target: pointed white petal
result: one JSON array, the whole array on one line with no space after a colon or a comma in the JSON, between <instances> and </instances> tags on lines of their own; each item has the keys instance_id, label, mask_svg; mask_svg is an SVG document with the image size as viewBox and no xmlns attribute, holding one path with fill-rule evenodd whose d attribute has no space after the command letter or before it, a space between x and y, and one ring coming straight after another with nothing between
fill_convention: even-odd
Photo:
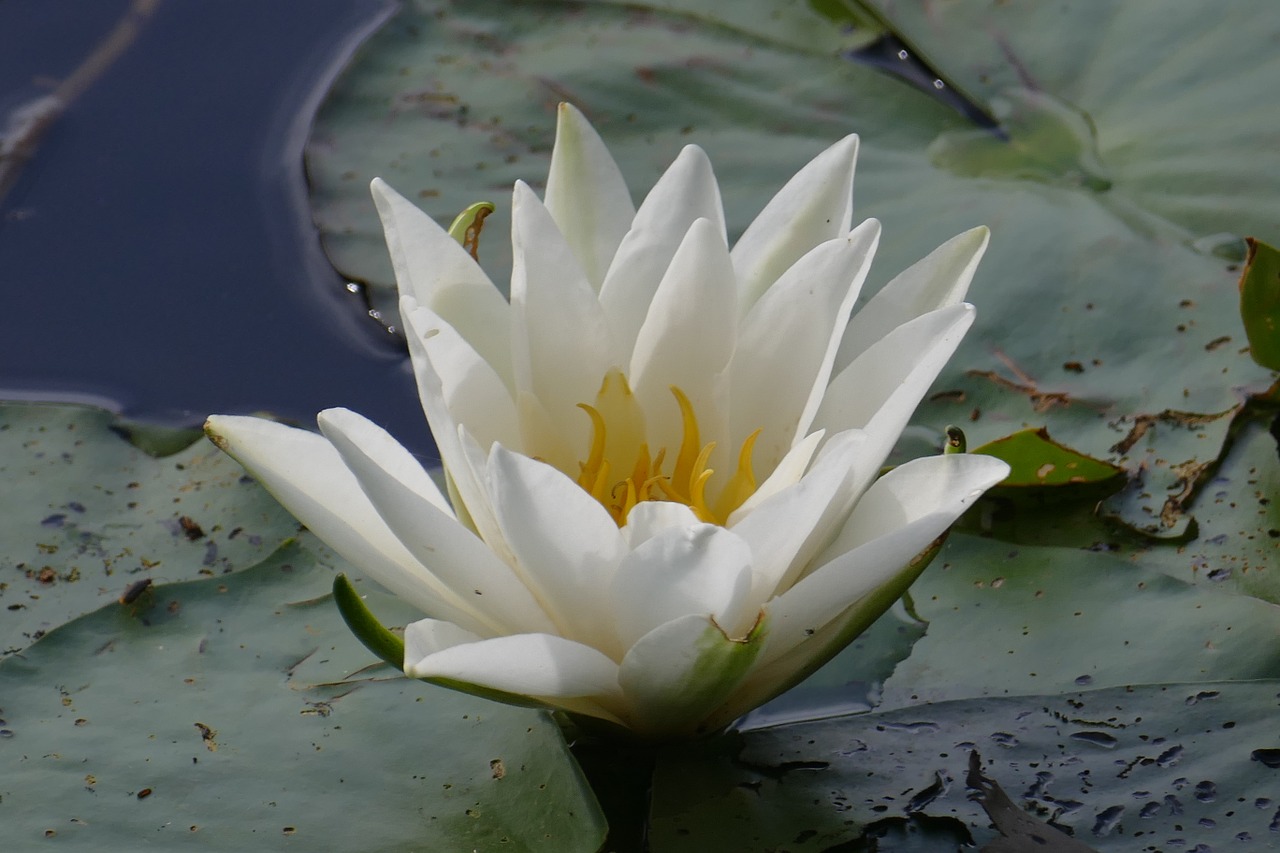
<instances>
[{"instance_id":1,"label":"pointed white petal","mask_svg":"<svg viewBox=\"0 0 1280 853\"><path fill-rule=\"evenodd\" d=\"M796 261L820 243L847 234L851 225L853 177L858 148L858 136L850 135L822 152L795 175L775 196L747 229L735 245L732 255L740 286L740 309L745 312Z\"/></svg>"},{"instance_id":2,"label":"pointed white petal","mask_svg":"<svg viewBox=\"0 0 1280 853\"><path fill-rule=\"evenodd\" d=\"M755 568L754 586L751 599L758 606L773 596L777 590L787 590L810 559L826 545L845 520L848 508L838 506L837 496L860 463L859 452L865 437L860 431L850 431L833 437L827 445L828 453L799 482L765 500L732 528L733 532L747 541Z\"/></svg>"},{"instance_id":3,"label":"pointed white petal","mask_svg":"<svg viewBox=\"0 0 1280 853\"><path fill-rule=\"evenodd\" d=\"M726 244L724 216L720 194L709 159L699 147L691 145L685 147L646 197L616 254L600 291L600 300L616 336L620 352L625 356L630 353L658 286L693 222L702 217L711 221Z\"/></svg>"},{"instance_id":4,"label":"pointed white petal","mask_svg":"<svg viewBox=\"0 0 1280 853\"><path fill-rule=\"evenodd\" d=\"M335 448L320 435L257 418L212 415L205 428L214 444L238 460L278 501L331 548L382 585L426 613L450 620L482 634L493 634L493 625L473 608L442 589L438 580L410 554L375 510Z\"/></svg>"},{"instance_id":5,"label":"pointed white petal","mask_svg":"<svg viewBox=\"0 0 1280 853\"><path fill-rule=\"evenodd\" d=\"M691 526L699 522L692 510L686 505L670 501L652 500L638 503L628 515L622 533L629 548L633 550L661 531L673 527Z\"/></svg>"},{"instance_id":6,"label":"pointed white petal","mask_svg":"<svg viewBox=\"0 0 1280 853\"><path fill-rule=\"evenodd\" d=\"M613 581L612 596L618 634L624 648L628 648L654 628L685 615L692 614L712 619L732 637L742 636L754 621L759 605L745 611L752 581L751 576L752 554L744 541L734 533L716 525L699 523L686 527L668 528L650 538L622 559Z\"/></svg>"},{"instance_id":7,"label":"pointed white petal","mask_svg":"<svg viewBox=\"0 0 1280 853\"><path fill-rule=\"evenodd\" d=\"M1009 473L1007 464L991 457L966 453L916 459L895 469L873 484L856 506L845 527L815 563L821 566L766 606L773 620L769 646L761 662L762 667L814 635L849 607L906 572L913 558L931 545L975 499Z\"/></svg>"},{"instance_id":8,"label":"pointed white petal","mask_svg":"<svg viewBox=\"0 0 1280 853\"><path fill-rule=\"evenodd\" d=\"M636 341L629 372L635 395L647 417L646 427L651 447L679 448L682 435L680 409L670 389L678 386L693 405L703 442L719 440L717 448L727 455L730 451L725 440L727 383L723 374L735 350L737 333L736 290L733 270L723 238L716 225L705 218L695 221L676 253L656 293Z\"/></svg>"},{"instance_id":9,"label":"pointed white petal","mask_svg":"<svg viewBox=\"0 0 1280 853\"><path fill-rule=\"evenodd\" d=\"M703 616L688 615L656 628L633 646L623 660L618 677L631 713L631 725L636 731L653 736L702 734L711 730L700 726L701 721L728 697L749 673L761 650L767 631L762 623L744 637L727 637L719 627Z\"/></svg>"},{"instance_id":10,"label":"pointed white petal","mask_svg":"<svg viewBox=\"0 0 1280 853\"><path fill-rule=\"evenodd\" d=\"M619 365L609 327L597 298L547 210L527 186L518 181L513 196L513 239L514 263L512 276L513 354L517 393L530 393L539 400L559 430L563 431L571 446L588 447L590 422L576 406L595 399L606 371Z\"/></svg>"},{"instance_id":11,"label":"pointed white petal","mask_svg":"<svg viewBox=\"0 0 1280 853\"><path fill-rule=\"evenodd\" d=\"M468 642L463 632L431 620L408 625L405 633L406 647L405 672L409 677L425 679L457 687L468 686L554 704L555 700L587 697L616 706L620 697L617 664L593 648L552 635L542 634L522 634ZM427 654L410 656L410 650Z\"/></svg>"},{"instance_id":12,"label":"pointed white petal","mask_svg":"<svg viewBox=\"0 0 1280 853\"><path fill-rule=\"evenodd\" d=\"M631 224L636 212L621 172L594 128L575 107L563 102L558 109L557 131L546 188L546 207L582 267L593 289L598 291L616 251Z\"/></svg>"},{"instance_id":13,"label":"pointed white petal","mask_svg":"<svg viewBox=\"0 0 1280 853\"><path fill-rule=\"evenodd\" d=\"M872 344L894 328L918 316L962 301L988 244L990 232L984 225L958 235L940 246L923 259L898 275L871 298L851 319L835 361L835 371L839 372Z\"/></svg>"},{"instance_id":14,"label":"pointed white petal","mask_svg":"<svg viewBox=\"0 0 1280 853\"><path fill-rule=\"evenodd\" d=\"M608 511L568 477L548 465L495 445L489 455L488 471L494 511L505 540L516 560L515 570L565 637L585 642L609 654L620 653L612 611L610 591L617 566L626 550L622 536Z\"/></svg>"},{"instance_id":15,"label":"pointed white petal","mask_svg":"<svg viewBox=\"0 0 1280 853\"><path fill-rule=\"evenodd\" d=\"M835 430L862 428L868 433L868 445L863 449L869 462L868 471L875 472L889 454L919 402L956 349L974 320L974 308L966 302L939 309L906 322L876 342L832 380L814 419L814 426Z\"/></svg>"},{"instance_id":16,"label":"pointed white petal","mask_svg":"<svg viewBox=\"0 0 1280 853\"><path fill-rule=\"evenodd\" d=\"M494 633L552 632L554 626L513 572L474 534L433 503L433 497L443 500L433 481L412 455L381 428L347 409L332 409L322 412L318 418L322 432L331 441L382 518L414 557L431 571L445 590L470 604L492 621Z\"/></svg>"},{"instance_id":17,"label":"pointed white petal","mask_svg":"<svg viewBox=\"0 0 1280 853\"><path fill-rule=\"evenodd\" d=\"M485 446L497 442L511 444L519 440L519 422L509 388L494 370L446 320L425 306L417 306L412 302L402 302L401 314L407 333L417 335L421 344L431 356L431 362L440 379L444 402L455 422L467 424Z\"/></svg>"},{"instance_id":18,"label":"pointed white petal","mask_svg":"<svg viewBox=\"0 0 1280 853\"><path fill-rule=\"evenodd\" d=\"M799 438L809 432L807 428L828 381L831 366L849 310L864 279L879 237L879 223L869 220L843 237L822 243L794 264L759 300L745 318L732 365L730 391L732 406L730 433L737 441L759 428L764 429L755 447L755 461L765 470L771 470Z\"/></svg>"},{"instance_id":19,"label":"pointed white petal","mask_svg":"<svg viewBox=\"0 0 1280 853\"><path fill-rule=\"evenodd\" d=\"M511 381L510 346L507 334L509 307L500 292L466 250L431 218L380 179L374 179L370 189L382 223L401 295L412 296L419 303L446 319L509 385Z\"/></svg>"}]
</instances>

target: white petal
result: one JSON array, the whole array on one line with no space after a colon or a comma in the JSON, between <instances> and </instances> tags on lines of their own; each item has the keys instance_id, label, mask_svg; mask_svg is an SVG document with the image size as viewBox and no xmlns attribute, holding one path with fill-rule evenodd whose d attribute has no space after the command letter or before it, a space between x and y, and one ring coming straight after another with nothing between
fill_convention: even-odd
<instances>
[{"instance_id":1,"label":"white petal","mask_svg":"<svg viewBox=\"0 0 1280 853\"><path fill-rule=\"evenodd\" d=\"M407 332L417 335L422 345L430 355L433 367L439 377L444 401L454 421L469 425L484 446L497 442L511 444L519 440L519 422L509 388L498 374L446 320L425 306L402 300L401 315Z\"/></svg>"},{"instance_id":2,"label":"white petal","mask_svg":"<svg viewBox=\"0 0 1280 853\"><path fill-rule=\"evenodd\" d=\"M405 627L404 634L405 649L404 654L404 668L407 675L417 677L414 673L416 664L426 657L452 647L469 643L479 642L484 638L447 621L432 619L426 619L414 622Z\"/></svg>"},{"instance_id":3,"label":"white petal","mask_svg":"<svg viewBox=\"0 0 1280 853\"><path fill-rule=\"evenodd\" d=\"M734 533L713 524L695 524L690 526L668 528L650 538L622 559L613 582L613 608L622 645L627 648L655 628L680 617L691 614L713 619L731 637L741 637L754 621L759 606L747 613L744 609L751 587L752 554L746 543Z\"/></svg>"},{"instance_id":4,"label":"white petal","mask_svg":"<svg viewBox=\"0 0 1280 853\"><path fill-rule=\"evenodd\" d=\"M975 318L973 307L965 303L939 309L906 322L876 342L832 380L814 420L814 426L834 430L861 428L869 435L864 451L869 462L868 470L874 472L888 455L919 402L956 349Z\"/></svg>"},{"instance_id":5,"label":"white petal","mask_svg":"<svg viewBox=\"0 0 1280 853\"><path fill-rule=\"evenodd\" d=\"M958 235L940 246L923 259L898 275L871 298L851 319L835 362L835 372L840 371L877 340L894 328L918 316L962 301L988 244L990 232L984 225Z\"/></svg>"},{"instance_id":6,"label":"white petal","mask_svg":"<svg viewBox=\"0 0 1280 853\"><path fill-rule=\"evenodd\" d=\"M609 709L621 707L621 692L618 683L618 666L595 649L549 634L519 634L468 643L463 632L429 620L409 625L406 629L405 675L503 701L557 707L621 722ZM432 650L422 656L410 656L410 650Z\"/></svg>"},{"instance_id":7,"label":"white petal","mask_svg":"<svg viewBox=\"0 0 1280 853\"><path fill-rule=\"evenodd\" d=\"M620 657L610 591L617 566L625 551L625 542L607 510L564 474L545 464L495 445L490 453L488 467L494 511L504 537L515 558L517 572L565 637L585 642L609 654Z\"/></svg>"},{"instance_id":8,"label":"white petal","mask_svg":"<svg viewBox=\"0 0 1280 853\"><path fill-rule=\"evenodd\" d=\"M893 470L872 485L861 499L840 534L816 563L821 566L766 606L773 620L769 646L761 662L762 667L811 637L856 602L892 581L907 568L913 558L931 545L975 499L1009 473L1007 464L991 457L966 453L916 459Z\"/></svg>"},{"instance_id":9,"label":"white petal","mask_svg":"<svg viewBox=\"0 0 1280 853\"><path fill-rule=\"evenodd\" d=\"M436 506L433 497L443 500L433 481L412 455L381 428L345 408L322 411L318 419L325 436L331 441L382 518L416 559L429 569L444 587L493 621L494 633L544 632L553 630L553 625L514 573L474 534Z\"/></svg>"},{"instance_id":10,"label":"white petal","mask_svg":"<svg viewBox=\"0 0 1280 853\"><path fill-rule=\"evenodd\" d=\"M320 435L257 418L212 415L205 428L215 445L236 458L279 502L330 547L383 586L425 612L484 634L494 633L489 621L466 603L441 590L440 582L408 552L371 504L333 446Z\"/></svg>"},{"instance_id":11,"label":"white petal","mask_svg":"<svg viewBox=\"0 0 1280 853\"><path fill-rule=\"evenodd\" d=\"M767 631L760 624L745 637L727 637L721 629L705 617L690 614L657 628L634 645L623 660L618 677L631 712L631 725L636 730L652 736L701 734L707 731L699 723L729 696L750 671L761 650Z\"/></svg>"},{"instance_id":12,"label":"white petal","mask_svg":"<svg viewBox=\"0 0 1280 853\"><path fill-rule=\"evenodd\" d=\"M466 250L431 218L380 179L373 179L371 191L383 225L385 236L401 295L410 296L442 317L455 328L508 385L511 381L510 346L507 334L509 307L500 292Z\"/></svg>"},{"instance_id":13,"label":"white petal","mask_svg":"<svg viewBox=\"0 0 1280 853\"><path fill-rule=\"evenodd\" d=\"M629 548L633 550L661 531L671 527L695 525L698 521L691 508L684 504L671 501L651 500L638 503L628 514L622 533Z\"/></svg>"},{"instance_id":14,"label":"white petal","mask_svg":"<svg viewBox=\"0 0 1280 853\"><path fill-rule=\"evenodd\" d=\"M755 568L755 583L751 598L758 606L774 595L776 590L788 588L810 559L826 546L847 515L849 507L841 507L836 499L860 462L860 448L866 437L859 431L850 431L833 437L827 446L830 450L799 482L767 499L734 526L732 531L747 542Z\"/></svg>"},{"instance_id":15,"label":"white petal","mask_svg":"<svg viewBox=\"0 0 1280 853\"><path fill-rule=\"evenodd\" d=\"M735 245L732 255L740 286L740 310L747 311L766 289L800 258L820 243L842 236L849 231L852 217L852 185L858 146L858 135L850 135L822 152L795 175L775 196L747 229Z\"/></svg>"},{"instance_id":16,"label":"white petal","mask_svg":"<svg viewBox=\"0 0 1280 853\"><path fill-rule=\"evenodd\" d=\"M727 527L733 527L770 497L793 485L799 481L808 467L810 461L825 436L825 432L820 430L811 434L793 446L754 493L729 516Z\"/></svg>"},{"instance_id":17,"label":"white petal","mask_svg":"<svg viewBox=\"0 0 1280 853\"><path fill-rule=\"evenodd\" d=\"M621 172L594 128L575 107L562 102L557 113L557 131L546 188L546 206L582 267L593 289L598 291L618 247L630 227L636 212Z\"/></svg>"},{"instance_id":18,"label":"white petal","mask_svg":"<svg viewBox=\"0 0 1280 853\"><path fill-rule=\"evenodd\" d=\"M639 209L630 230L619 247L600 291L600 300L616 336L620 352L624 355L630 353L660 281L693 222L700 218L711 220L726 245L724 216L720 194L709 159L700 147L687 145L651 190Z\"/></svg>"},{"instance_id":19,"label":"white petal","mask_svg":"<svg viewBox=\"0 0 1280 853\"><path fill-rule=\"evenodd\" d=\"M547 210L527 186L518 181L513 196L513 239L514 263L512 276L513 356L517 393L530 393L538 399L572 446L588 447L590 422L576 406L595 398L607 370L623 366L615 356L614 342L600 304Z\"/></svg>"},{"instance_id":20,"label":"white petal","mask_svg":"<svg viewBox=\"0 0 1280 853\"><path fill-rule=\"evenodd\" d=\"M692 225L659 286L637 338L629 372L635 395L646 415L648 437L652 448L666 447L672 452L681 445L682 423L679 408L670 387L679 387L693 405L703 442L720 440L716 449L732 453L725 440L727 383L723 374L734 352L737 334L736 291L733 270L722 234L713 222L701 218Z\"/></svg>"},{"instance_id":21,"label":"white petal","mask_svg":"<svg viewBox=\"0 0 1280 853\"><path fill-rule=\"evenodd\" d=\"M755 447L755 461L765 470L771 470L799 438L809 433L808 424L820 401L848 314L862 283L879 237L879 224L870 219L844 237L821 244L795 263L759 300L745 318L731 369L732 411L730 433L737 441L759 428L764 429Z\"/></svg>"}]
</instances>

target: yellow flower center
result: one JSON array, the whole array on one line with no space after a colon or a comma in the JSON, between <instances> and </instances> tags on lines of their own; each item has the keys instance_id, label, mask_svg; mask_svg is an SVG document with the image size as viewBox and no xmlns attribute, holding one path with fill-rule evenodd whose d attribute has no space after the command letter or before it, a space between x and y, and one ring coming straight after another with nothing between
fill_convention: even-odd
<instances>
[{"instance_id":1,"label":"yellow flower center","mask_svg":"<svg viewBox=\"0 0 1280 853\"><path fill-rule=\"evenodd\" d=\"M586 461L580 462L578 484L606 508L620 527L625 525L630 510L643 501L656 500L676 502L688 506L701 521L724 525L728 518L758 488L752 470L752 450L760 430L746 437L739 451L736 472L711 499L706 492L715 470L708 466L716 442L701 443L697 418L689 399L677 386L671 388L682 414L682 440L669 475L662 470L668 454L665 447L652 454L645 439L644 418L621 371L615 370L606 375L595 405L579 404L592 420L591 446Z\"/></svg>"}]
</instances>

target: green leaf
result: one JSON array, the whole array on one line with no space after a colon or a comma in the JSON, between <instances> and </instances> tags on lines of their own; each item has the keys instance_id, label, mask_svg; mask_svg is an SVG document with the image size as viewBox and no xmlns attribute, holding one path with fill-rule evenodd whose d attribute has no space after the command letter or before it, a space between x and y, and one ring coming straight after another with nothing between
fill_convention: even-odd
<instances>
[{"instance_id":1,"label":"green leaf","mask_svg":"<svg viewBox=\"0 0 1280 853\"><path fill-rule=\"evenodd\" d=\"M1018 805L1071 830L1077 840L1099 851L1267 846L1280 809L1275 793L1280 751L1274 728L1280 709L1280 680L1251 683L1166 684L1004 698L973 699L759 730L663 752L655 776L650 839L653 849L667 851L802 851L885 849L856 843L866 830L909 818L936 824L941 843L907 849L954 852L968 838L985 850L1032 848L983 847L997 836L980 804L969 799L964 781L971 750L981 753L983 773L1013 795Z\"/></svg>"},{"instance_id":2,"label":"green leaf","mask_svg":"<svg viewBox=\"0 0 1280 853\"><path fill-rule=\"evenodd\" d=\"M315 850L433 850L596 851L606 831L594 799L549 715L501 706L416 682L371 661L349 634L328 594L334 573L296 542L245 572L196 582L156 585L156 606L143 615L113 604L63 626L0 666L4 737L0 738L0 819L7 843L26 850L54 834L58 843L85 850L135 850L143 839L168 850L192 844L215 850L271 849L296 844Z\"/></svg>"},{"instance_id":3,"label":"green leaf","mask_svg":"<svg viewBox=\"0 0 1280 853\"><path fill-rule=\"evenodd\" d=\"M60 624L105 605L112 608L128 587L139 581L172 582L232 572L257 563L298 530L297 522L245 475L241 467L205 441L168 441L156 430L148 430L147 448L162 453L177 444L184 449L156 457L121 438L120 432L137 435L137 430L104 411L79 406L0 403L0 474L5 484L0 493L0 539L7 544L0 559L0 657L17 652ZM131 611L145 611L150 603L144 598L127 605Z\"/></svg>"},{"instance_id":4,"label":"green leaf","mask_svg":"<svg viewBox=\"0 0 1280 853\"><path fill-rule=\"evenodd\" d=\"M1248 252L1239 285L1240 289L1241 310L1252 357L1260 364L1272 370L1280 370L1280 253L1270 245L1247 237Z\"/></svg>"},{"instance_id":5,"label":"green leaf","mask_svg":"<svg viewBox=\"0 0 1280 853\"><path fill-rule=\"evenodd\" d=\"M1011 467L1010 475L1000 483L1001 488L1057 487L1080 485L1118 485L1125 472L1122 468L1078 453L1053 441L1045 428L1023 430L976 448L973 453L993 456L1006 461Z\"/></svg>"}]
</instances>

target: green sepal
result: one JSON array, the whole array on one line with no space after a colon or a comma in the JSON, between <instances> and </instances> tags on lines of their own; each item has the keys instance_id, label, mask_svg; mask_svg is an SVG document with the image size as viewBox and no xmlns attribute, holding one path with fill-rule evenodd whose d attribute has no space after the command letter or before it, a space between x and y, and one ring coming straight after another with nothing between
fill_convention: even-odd
<instances>
[{"instance_id":1,"label":"green sepal","mask_svg":"<svg viewBox=\"0 0 1280 853\"><path fill-rule=\"evenodd\" d=\"M948 425L945 430L946 439L943 448L943 455L961 454L967 452L967 439L962 429L953 425Z\"/></svg>"},{"instance_id":2,"label":"green sepal","mask_svg":"<svg viewBox=\"0 0 1280 853\"><path fill-rule=\"evenodd\" d=\"M340 613L347 626L360 642L379 658L401 670L404 668L404 641L381 624L365 604L345 574L339 573L333 580L333 594Z\"/></svg>"},{"instance_id":3,"label":"green sepal","mask_svg":"<svg viewBox=\"0 0 1280 853\"><path fill-rule=\"evenodd\" d=\"M496 209L494 204L489 202L476 202L464 209L453 221L448 229L448 233L471 254L472 258L478 260L478 243L484 220Z\"/></svg>"}]
</instances>

